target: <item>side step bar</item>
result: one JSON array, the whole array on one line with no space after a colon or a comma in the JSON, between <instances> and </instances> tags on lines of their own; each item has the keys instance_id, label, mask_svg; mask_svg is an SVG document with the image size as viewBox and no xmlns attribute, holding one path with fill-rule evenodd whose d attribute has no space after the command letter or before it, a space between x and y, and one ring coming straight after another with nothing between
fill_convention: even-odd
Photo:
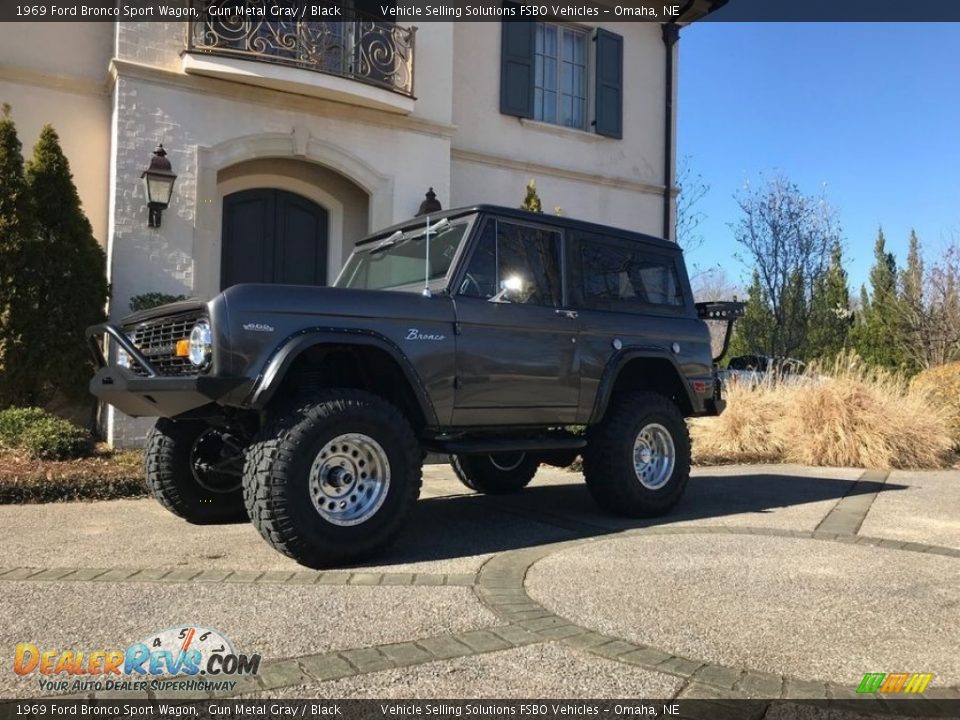
<instances>
[{"instance_id":1,"label":"side step bar","mask_svg":"<svg viewBox=\"0 0 960 720\"><path fill-rule=\"evenodd\" d=\"M433 452L461 455L558 450L569 449L580 449L586 447L586 441L583 437L571 436L561 436L559 437L522 438L502 438L468 439L441 441L435 441L423 444L425 448Z\"/></svg>"}]
</instances>

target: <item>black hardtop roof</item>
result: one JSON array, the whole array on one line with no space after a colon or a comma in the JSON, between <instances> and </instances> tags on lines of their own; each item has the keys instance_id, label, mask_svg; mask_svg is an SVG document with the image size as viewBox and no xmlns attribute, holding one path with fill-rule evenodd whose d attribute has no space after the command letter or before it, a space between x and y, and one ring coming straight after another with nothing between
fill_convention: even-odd
<instances>
[{"instance_id":1,"label":"black hardtop roof","mask_svg":"<svg viewBox=\"0 0 960 720\"><path fill-rule=\"evenodd\" d=\"M575 219L570 217L535 213L521 209L487 204L477 204L438 212L409 219L379 230L355 244L359 246L377 237L422 225L428 217L432 221L438 221L444 218L452 219L474 213L491 213L524 221L555 225L600 234L604 234L623 239L639 241L673 252L680 252L680 248L676 243L654 236L611 226Z\"/></svg>"}]
</instances>

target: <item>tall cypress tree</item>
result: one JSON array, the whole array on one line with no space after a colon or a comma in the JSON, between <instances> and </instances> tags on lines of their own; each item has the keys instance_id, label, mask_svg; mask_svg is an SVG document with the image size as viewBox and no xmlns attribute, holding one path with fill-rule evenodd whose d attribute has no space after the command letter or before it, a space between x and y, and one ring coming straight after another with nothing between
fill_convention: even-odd
<instances>
[{"instance_id":1,"label":"tall cypress tree","mask_svg":"<svg viewBox=\"0 0 960 720\"><path fill-rule=\"evenodd\" d=\"M774 354L778 356L796 356L802 354L808 325L808 304L805 295L805 289L807 285L801 270L797 268L791 273L788 283L785 288L781 305L782 321L777 324L775 335Z\"/></svg>"},{"instance_id":2,"label":"tall cypress tree","mask_svg":"<svg viewBox=\"0 0 960 720\"><path fill-rule=\"evenodd\" d=\"M853 342L858 353L869 363L890 368L898 368L901 364L901 355L897 344L898 320L897 272L896 261L892 253L887 252L884 233L880 227L874 249L874 264L869 274L870 286L869 305L862 310L853 331Z\"/></svg>"},{"instance_id":3,"label":"tall cypress tree","mask_svg":"<svg viewBox=\"0 0 960 720\"><path fill-rule=\"evenodd\" d=\"M103 321L107 295L106 264L105 254L93 235L92 227L83 212L68 161L61 148L57 134L48 124L43 129L26 170L26 179L35 206L44 210L37 218L37 247L43 249L42 273L35 280L47 326L32 342L39 350L32 392L39 402L59 394L75 399L84 396L91 371L85 340L85 327Z\"/></svg>"},{"instance_id":4,"label":"tall cypress tree","mask_svg":"<svg viewBox=\"0 0 960 720\"><path fill-rule=\"evenodd\" d=\"M33 235L33 213L24 172L21 146L8 104L4 104L0 116L0 407L20 403L26 400L24 380L29 373L29 360L26 355L30 321L34 313L35 297L27 282L28 266L26 252Z\"/></svg>"},{"instance_id":5,"label":"tall cypress tree","mask_svg":"<svg viewBox=\"0 0 960 720\"><path fill-rule=\"evenodd\" d=\"M916 307L923 307L923 290L924 268L919 241L915 231L911 229L908 245L908 251L905 268L902 273L901 280L902 291L901 298L910 305Z\"/></svg>"},{"instance_id":6,"label":"tall cypress tree","mask_svg":"<svg viewBox=\"0 0 960 720\"><path fill-rule=\"evenodd\" d=\"M861 285L860 289L859 306L861 312L866 312L869 308L869 296L865 285Z\"/></svg>"},{"instance_id":7,"label":"tall cypress tree","mask_svg":"<svg viewBox=\"0 0 960 720\"><path fill-rule=\"evenodd\" d=\"M727 358L749 354L774 355L774 334L776 323L770 303L769 297L763 289L758 272L754 271L751 284L748 290L747 303L744 316L735 323L733 336Z\"/></svg>"},{"instance_id":8,"label":"tall cypress tree","mask_svg":"<svg viewBox=\"0 0 960 720\"><path fill-rule=\"evenodd\" d=\"M911 230L909 239L906 266L900 276L900 291L898 299L896 332L895 339L898 343L904 363L909 371L914 372L921 370L924 365L918 361L924 352L916 353L917 348L926 344L929 339L924 331L928 324L928 309L924 295L924 267L919 240L915 231Z\"/></svg>"},{"instance_id":9,"label":"tall cypress tree","mask_svg":"<svg viewBox=\"0 0 960 720\"><path fill-rule=\"evenodd\" d=\"M826 358L835 356L846 347L851 323L850 303L847 274L843 267L842 248L838 242L832 250L830 266L815 280L811 301L807 339L806 358Z\"/></svg>"}]
</instances>

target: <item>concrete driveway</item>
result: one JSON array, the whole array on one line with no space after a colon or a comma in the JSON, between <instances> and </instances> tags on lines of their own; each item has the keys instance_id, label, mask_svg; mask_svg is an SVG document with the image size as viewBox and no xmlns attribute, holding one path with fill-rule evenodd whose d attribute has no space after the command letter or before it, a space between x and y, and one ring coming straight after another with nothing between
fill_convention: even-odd
<instances>
[{"instance_id":1,"label":"concrete driveway","mask_svg":"<svg viewBox=\"0 0 960 720\"><path fill-rule=\"evenodd\" d=\"M263 654L261 671L214 697L623 698L849 698L866 672L933 672L926 702L960 697L960 472L884 473L788 466L744 466L698 469L680 506L670 517L646 523L608 517L597 511L578 474L543 467L531 487L516 496L486 497L466 492L446 466L428 466L421 499L403 537L374 564L324 573L305 570L270 549L250 525L196 527L183 523L149 500L0 507L0 618L0 697L43 696L35 675L19 678L12 670L14 645L28 641L52 650L122 648L160 629L188 624L220 629L241 652Z\"/></svg>"}]
</instances>

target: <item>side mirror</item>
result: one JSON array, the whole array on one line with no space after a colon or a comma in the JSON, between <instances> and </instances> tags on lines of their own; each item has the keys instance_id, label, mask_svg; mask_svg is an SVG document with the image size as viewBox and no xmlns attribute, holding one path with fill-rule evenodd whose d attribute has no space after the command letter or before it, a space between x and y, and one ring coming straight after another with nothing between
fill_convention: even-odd
<instances>
[{"instance_id":1,"label":"side mirror","mask_svg":"<svg viewBox=\"0 0 960 720\"><path fill-rule=\"evenodd\" d=\"M512 275L500 282L500 291L495 295L489 299L489 302L504 303L524 302L526 295L526 284L521 276L517 275Z\"/></svg>"}]
</instances>

